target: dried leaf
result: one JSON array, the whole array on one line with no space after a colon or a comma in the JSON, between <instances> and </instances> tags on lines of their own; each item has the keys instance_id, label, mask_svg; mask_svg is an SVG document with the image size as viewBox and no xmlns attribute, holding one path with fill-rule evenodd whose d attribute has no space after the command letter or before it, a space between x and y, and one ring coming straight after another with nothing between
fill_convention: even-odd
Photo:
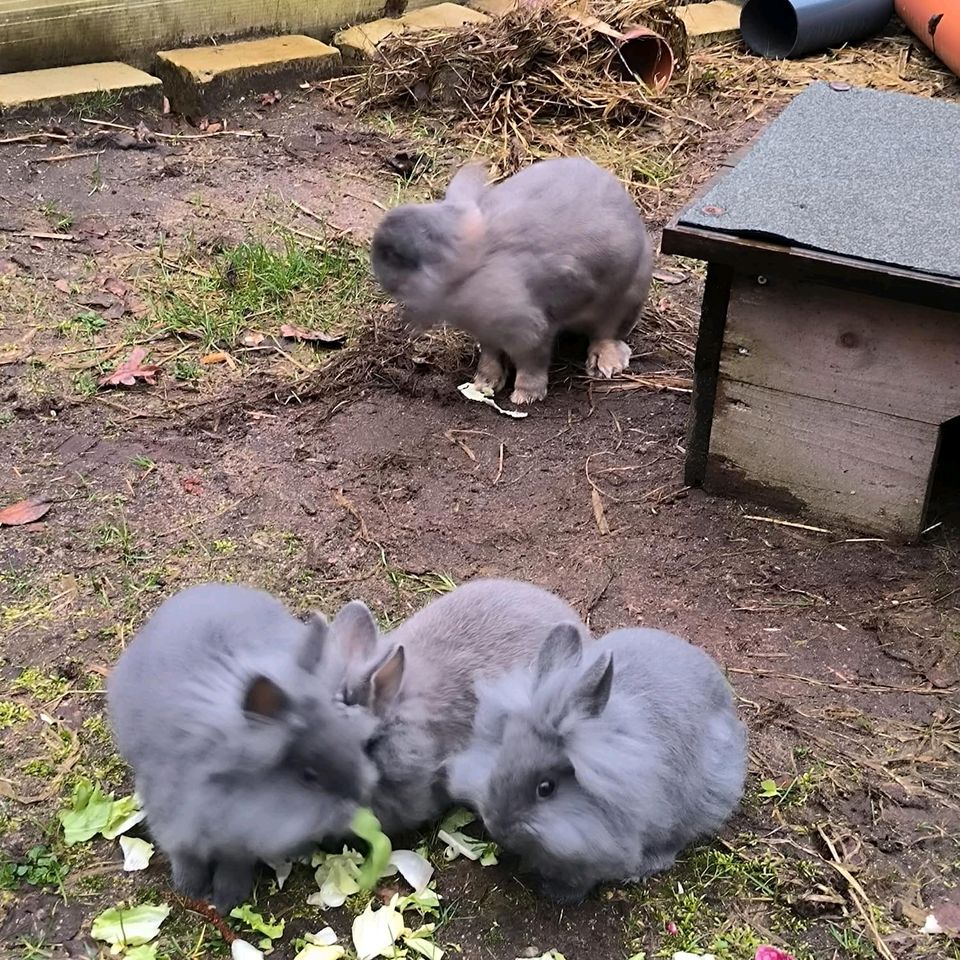
<instances>
[{"instance_id":1,"label":"dried leaf","mask_svg":"<svg viewBox=\"0 0 960 960\"><path fill-rule=\"evenodd\" d=\"M181 479L180 483L185 492L198 496L203 494L203 487L202 480L198 477L186 477Z\"/></svg>"},{"instance_id":2,"label":"dried leaf","mask_svg":"<svg viewBox=\"0 0 960 960\"><path fill-rule=\"evenodd\" d=\"M304 341L318 342L331 347L342 346L347 338L342 334L333 335L320 330L312 330L289 324L285 324L280 327L280 332L283 337Z\"/></svg>"},{"instance_id":3,"label":"dried leaf","mask_svg":"<svg viewBox=\"0 0 960 960\"><path fill-rule=\"evenodd\" d=\"M593 488L591 496L594 516L599 532L602 536L610 534L610 529L606 518L601 493L595 488Z\"/></svg>"},{"instance_id":4,"label":"dried leaf","mask_svg":"<svg viewBox=\"0 0 960 960\"><path fill-rule=\"evenodd\" d=\"M0 526L14 526L32 523L44 516L50 509L50 503L40 499L28 499L6 507L0 511Z\"/></svg>"},{"instance_id":5,"label":"dried leaf","mask_svg":"<svg viewBox=\"0 0 960 960\"><path fill-rule=\"evenodd\" d=\"M672 285L676 285L685 282L688 278L686 274L678 274L662 270L656 270L653 274L653 279L665 284Z\"/></svg>"},{"instance_id":6,"label":"dried leaf","mask_svg":"<svg viewBox=\"0 0 960 960\"><path fill-rule=\"evenodd\" d=\"M138 318L145 316L149 312L149 308L145 301L141 299L133 293L128 293L125 300L125 305L127 312Z\"/></svg>"},{"instance_id":7,"label":"dried leaf","mask_svg":"<svg viewBox=\"0 0 960 960\"><path fill-rule=\"evenodd\" d=\"M16 265L13 261L5 259L0 259L0 277L11 277L16 275L18 271Z\"/></svg>"},{"instance_id":8,"label":"dried leaf","mask_svg":"<svg viewBox=\"0 0 960 960\"><path fill-rule=\"evenodd\" d=\"M117 301L113 295L105 291L95 291L77 299L79 303L86 306L104 308L110 307L115 305Z\"/></svg>"},{"instance_id":9,"label":"dried leaf","mask_svg":"<svg viewBox=\"0 0 960 960\"><path fill-rule=\"evenodd\" d=\"M65 294L69 295L71 291L70 284L68 280L62 278L55 281L54 286L57 290Z\"/></svg>"},{"instance_id":10,"label":"dried leaf","mask_svg":"<svg viewBox=\"0 0 960 960\"><path fill-rule=\"evenodd\" d=\"M257 102L263 106L271 106L282 100L282 93L278 90L274 90L276 91L263 93L257 97Z\"/></svg>"},{"instance_id":11,"label":"dried leaf","mask_svg":"<svg viewBox=\"0 0 960 960\"><path fill-rule=\"evenodd\" d=\"M128 358L121 363L113 372L102 377L98 383L99 386L116 386L121 385L134 386L138 378L151 385L155 385L157 376L161 368L156 365L142 363L148 353L141 347L135 347Z\"/></svg>"},{"instance_id":12,"label":"dried leaf","mask_svg":"<svg viewBox=\"0 0 960 960\"><path fill-rule=\"evenodd\" d=\"M106 277L101 284L102 289L121 299L124 298L131 288L128 284L116 277Z\"/></svg>"},{"instance_id":13,"label":"dried leaf","mask_svg":"<svg viewBox=\"0 0 960 960\"><path fill-rule=\"evenodd\" d=\"M231 358L228 353L222 351L218 351L202 356L199 361L201 365L211 365L226 362L230 362Z\"/></svg>"},{"instance_id":14,"label":"dried leaf","mask_svg":"<svg viewBox=\"0 0 960 960\"><path fill-rule=\"evenodd\" d=\"M258 331L251 331L244 334L241 341L244 346L251 347L255 347L262 343L265 339L265 335Z\"/></svg>"}]
</instances>

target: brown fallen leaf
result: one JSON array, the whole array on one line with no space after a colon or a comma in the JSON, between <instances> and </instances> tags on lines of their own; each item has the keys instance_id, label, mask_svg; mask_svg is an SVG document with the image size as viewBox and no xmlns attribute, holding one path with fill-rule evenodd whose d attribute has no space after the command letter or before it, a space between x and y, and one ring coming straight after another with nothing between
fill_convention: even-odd
<instances>
[{"instance_id":1,"label":"brown fallen leaf","mask_svg":"<svg viewBox=\"0 0 960 960\"><path fill-rule=\"evenodd\" d=\"M186 477L181 479L180 483L185 492L198 496L203 494L203 487L202 480L198 477Z\"/></svg>"},{"instance_id":2,"label":"brown fallen leaf","mask_svg":"<svg viewBox=\"0 0 960 960\"><path fill-rule=\"evenodd\" d=\"M342 346L346 340L345 334L331 334L318 330L311 330L295 325L285 324L280 327L280 332L283 337L304 341L321 343L331 347Z\"/></svg>"},{"instance_id":3,"label":"brown fallen leaf","mask_svg":"<svg viewBox=\"0 0 960 960\"><path fill-rule=\"evenodd\" d=\"M69 295L71 291L70 284L68 280L62 278L55 281L54 286L59 292Z\"/></svg>"},{"instance_id":4,"label":"brown fallen leaf","mask_svg":"<svg viewBox=\"0 0 960 960\"><path fill-rule=\"evenodd\" d=\"M5 259L0 259L0 277L15 276L18 272L16 264L13 261Z\"/></svg>"},{"instance_id":5,"label":"brown fallen leaf","mask_svg":"<svg viewBox=\"0 0 960 960\"><path fill-rule=\"evenodd\" d=\"M98 382L98 386L116 386L121 385L134 386L138 378L149 384L155 385L157 376L161 369L158 365L143 363L147 353L142 347L135 347L128 358L120 363L114 371L101 378Z\"/></svg>"},{"instance_id":6,"label":"brown fallen leaf","mask_svg":"<svg viewBox=\"0 0 960 960\"><path fill-rule=\"evenodd\" d=\"M241 341L244 346L251 347L255 347L261 344L265 340L265 336L262 332L256 331L251 331L244 334Z\"/></svg>"},{"instance_id":7,"label":"brown fallen leaf","mask_svg":"<svg viewBox=\"0 0 960 960\"><path fill-rule=\"evenodd\" d=\"M665 284L672 285L676 285L685 282L688 278L686 274L678 274L662 270L656 270L653 274L653 279Z\"/></svg>"},{"instance_id":8,"label":"brown fallen leaf","mask_svg":"<svg viewBox=\"0 0 960 960\"><path fill-rule=\"evenodd\" d=\"M77 302L85 306L100 308L107 308L115 306L117 302L116 298L111 294L105 291L94 291L82 297L78 298Z\"/></svg>"},{"instance_id":9,"label":"brown fallen leaf","mask_svg":"<svg viewBox=\"0 0 960 960\"><path fill-rule=\"evenodd\" d=\"M230 355L225 352L219 351L207 354L200 358L201 365L211 365L231 361Z\"/></svg>"},{"instance_id":10,"label":"brown fallen leaf","mask_svg":"<svg viewBox=\"0 0 960 960\"><path fill-rule=\"evenodd\" d=\"M264 93L257 96L257 101L260 105L267 106L274 105L282 99L282 93L278 90Z\"/></svg>"},{"instance_id":11,"label":"brown fallen leaf","mask_svg":"<svg viewBox=\"0 0 960 960\"><path fill-rule=\"evenodd\" d=\"M112 294L118 298L123 299L131 289L129 284L115 277L106 276L103 280L101 285L104 290Z\"/></svg>"},{"instance_id":12,"label":"brown fallen leaf","mask_svg":"<svg viewBox=\"0 0 960 960\"><path fill-rule=\"evenodd\" d=\"M0 526L17 526L32 523L44 516L50 510L51 504L41 499L27 499L6 507L0 511Z\"/></svg>"}]
</instances>

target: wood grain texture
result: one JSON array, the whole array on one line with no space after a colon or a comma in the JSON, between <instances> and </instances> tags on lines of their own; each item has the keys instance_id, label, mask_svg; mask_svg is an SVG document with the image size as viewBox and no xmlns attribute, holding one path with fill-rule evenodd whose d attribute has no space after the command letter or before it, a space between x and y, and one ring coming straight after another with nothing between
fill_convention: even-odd
<instances>
[{"instance_id":1,"label":"wood grain texture","mask_svg":"<svg viewBox=\"0 0 960 960\"><path fill-rule=\"evenodd\" d=\"M267 4L253 0L122 0L106 3L101 0L0 0L0 73L109 60L122 60L147 70L152 66L155 51L195 42L208 43L211 36L241 38L261 33L304 34L327 42L335 31L349 24L375 19L386 12L394 14L427 6L431 0L410 0L400 8L389 0L280 0Z\"/></svg>"},{"instance_id":2,"label":"wood grain texture","mask_svg":"<svg viewBox=\"0 0 960 960\"><path fill-rule=\"evenodd\" d=\"M718 387L705 484L705 488L828 519L867 531L911 539L922 529L938 442L938 428L930 424L748 384L721 380Z\"/></svg>"},{"instance_id":3,"label":"wood grain texture","mask_svg":"<svg viewBox=\"0 0 960 960\"><path fill-rule=\"evenodd\" d=\"M761 286L755 277L736 276L732 284L720 370L724 378L938 425L960 414L960 313L913 305L810 282L771 277Z\"/></svg>"}]
</instances>

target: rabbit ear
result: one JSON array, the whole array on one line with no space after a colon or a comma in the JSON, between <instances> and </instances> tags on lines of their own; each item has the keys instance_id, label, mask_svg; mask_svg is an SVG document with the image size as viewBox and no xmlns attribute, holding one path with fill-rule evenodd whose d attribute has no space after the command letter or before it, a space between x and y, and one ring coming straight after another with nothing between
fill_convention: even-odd
<instances>
[{"instance_id":1,"label":"rabbit ear","mask_svg":"<svg viewBox=\"0 0 960 960\"><path fill-rule=\"evenodd\" d=\"M536 679L541 682L546 675L563 666L579 664L582 654L582 643L578 628L573 623L560 623L552 629L541 646L536 665Z\"/></svg>"},{"instance_id":2,"label":"rabbit ear","mask_svg":"<svg viewBox=\"0 0 960 960\"><path fill-rule=\"evenodd\" d=\"M311 616L301 650L297 660L298 666L310 673L314 672L321 661L329 633L329 627L325 618L320 613L316 613Z\"/></svg>"},{"instance_id":3,"label":"rabbit ear","mask_svg":"<svg viewBox=\"0 0 960 960\"><path fill-rule=\"evenodd\" d=\"M356 600L347 604L339 611L332 624L334 634L348 660L362 662L370 658L375 651L379 634L376 623L370 611L362 601Z\"/></svg>"},{"instance_id":4,"label":"rabbit ear","mask_svg":"<svg viewBox=\"0 0 960 960\"><path fill-rule=\"evenodd\" d=\"M450 182L445 194L445 200L455 202L476 203L487 187L488 175L487 168L482 163L471 163L461 168Z\"/></svg>"},{"instance_id":5,"label":"rabbit ear","mask_svg":"<svg viewBox=\"0 0 960 960\"><path fill-rule=\"evenodd\" d=\"M614 673L613 656L612 654L597 660L587 668L571 695L571 708L588 717L596 717L600 715L609 701Z\"/></svg>"},{"instance_id":6,"label":"rabbit ear","mask_svg":"<svg viewBox=\"0 0 960 960\"><path fill-rule=\"evenodd\" d=\"M251 681L246 690L242 704L242 708L247 716L252 719L267 720L275 721L280 719L287 714L291 706L290 698L274 681L262 675L258 675Z\"/></svg>"},{"instance_id":7,"label":"rabbit ear","mask_svg":"<svg viewBox=\"0 0 960 960\"><path fill-rule=\"evenodd\" d=\"M370 679L371 701L370 705L375 713L382 714L392 703L399 693L404 674L405 662L405 655L403 646L398 646L374 671Z\"/></svg>"}]
</instances>

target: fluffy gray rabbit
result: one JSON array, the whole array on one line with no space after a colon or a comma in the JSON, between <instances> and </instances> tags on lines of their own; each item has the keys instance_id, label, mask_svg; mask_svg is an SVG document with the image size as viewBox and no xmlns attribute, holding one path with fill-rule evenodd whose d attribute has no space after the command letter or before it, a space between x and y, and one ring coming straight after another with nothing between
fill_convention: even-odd
<instances>
[{"instance_id":1,"label":"fluffy gray rabbit","mask_svg":"<svg viewBox=\"0 0 960 960\"><path fill-rule=\"evenodd\" d=\"M519 663L531 664L552 627L560 621L578 621L575 612L565 601L534 585L508 580L477 580L459 587L427 605L391 633L381 636L368 609L358 600L345 606L330 626L348 665L341 693L345 704L365 707L380 723L367 749L380 771L372 806L387 834L411 829L440 814L450 802L444 786L443 764L469 740L476 703L473 681L507 671Z\"/></svg>"},{"instance_id":2,"label":"fluffy gray rabbit","mask_svg":"<svg viewBox=\"0 0 960 960\"><path fill-rule=\"evenodd\" d=\"M307 624L293 617L278 600L263 592L234 585L207 584L183 590L162 604L124 651L108 682L109 713L120 752L133 769L153 837L172 862L174 885L188 896L211 900L222 913L249 897L256 860L276 862L306 850L323 836L344 834L358 805L367 803L377 772L362 750L375 724L364 711L350 710L337 700L337 676L329 680L323 667L329 628L318 614Z\"/></svg>"},{"instance_id":3,"label":"fluffy gray rabbit","mask_svg":"<svg viewBox=\"0 0 960 960\"><path fill-rule=\"evenodd\" d=\"M375 232L372 247L372 267L382 287L404 305L409 322L420 330L446 323L465 330L479 341L481 353L474 384L484 391L498 391L506 382L505 359L517 369L511 401L522 405L545 397L553 342L561 329L575 330L590 337L586 370L609 378L627 369L631 351L624 341L637 322L649 290L653 267L652 246L638 209L616 177L584 157L569 157L538 162L496 185L488 185L484 168L468 165L453 178L442 202L401 205L388 213Z\"/></svg>"},{"instance_id":4,"label":"fluffy gray rabbit","mask_svg":"<svg viewBox=\"0 0 960 960\"><path fill-rule=\"evenodd\" d=\"M668 868L686 845L719 829L737 805L743 791L747 760L745 727L738 718L730 687L714 661L700 649L671 634L649 629L619 629L592 643L584 653L576 625L560 624L550 633L533 668L521 669L478 686L479 702L471 744L448 767L448 787L453 798L475 808L492 838L520 856L524 866L537 876L544 894L562 902L578 902L599 882L639 878Z\"/></svg>"}]
</instances>

